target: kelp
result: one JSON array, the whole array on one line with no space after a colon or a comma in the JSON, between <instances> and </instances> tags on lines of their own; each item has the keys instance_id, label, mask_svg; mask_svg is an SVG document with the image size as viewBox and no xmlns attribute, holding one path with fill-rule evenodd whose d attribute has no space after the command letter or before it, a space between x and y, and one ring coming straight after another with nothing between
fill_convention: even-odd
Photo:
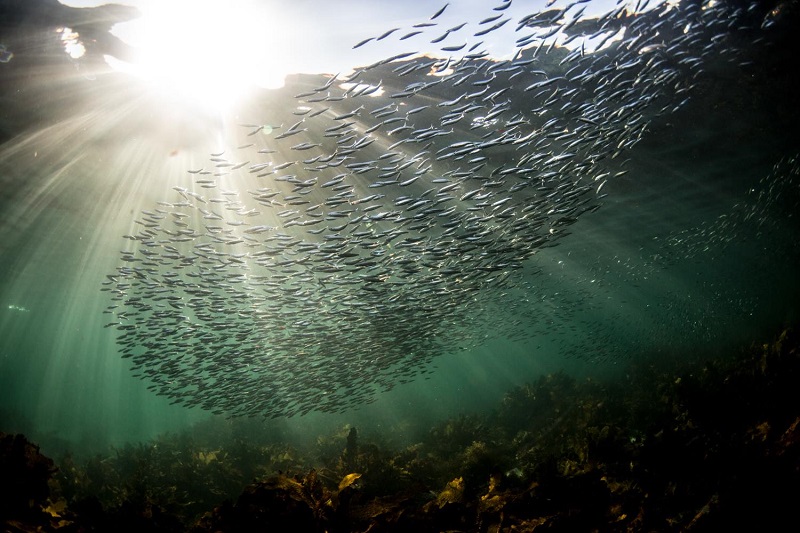
<instances>
[{"instance_id":1,"label":"kelp","mask_svg":"<svg viewBox=\"0 0 800 533\"><path fill-rule=\"evenodd\" d=\"M3 526L10 531L86 530L215 531L289 530L322 532L419 530L424 531L712 531L739 528L768 531L790 516L800 493L800 399L795 392L800 370L799 336L796 328L784 330L770 342L755 344L732 356L670 364L636 357L621 379L602 382L556 373L511 390L492 413L461 416L440 422L419 442L401 447L387 445L395 436L348 426L317 438L315 444L301 450L253 431L215 431L207 425L200 432L163 436L149 443L127 446L84 460L68 455L58 460L58 469L21 436L0 435Z\"/></svg>"}]
</instances>

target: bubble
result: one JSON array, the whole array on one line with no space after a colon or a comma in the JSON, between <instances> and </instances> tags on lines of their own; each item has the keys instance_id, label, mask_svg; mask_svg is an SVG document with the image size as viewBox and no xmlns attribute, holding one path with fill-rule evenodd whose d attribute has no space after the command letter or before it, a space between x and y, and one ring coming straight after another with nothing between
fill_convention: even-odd
<instances>
[{"instance_id":1,"label":"bubble","mask_svg":"<svg viewBox=\"0 0 800 533\"><path fill-rule=\"evenodd\" d=\"M6 49L6 45L0 44L0 63L8 63L14 56L14 54Z\"/></svg>"}]
</instances>

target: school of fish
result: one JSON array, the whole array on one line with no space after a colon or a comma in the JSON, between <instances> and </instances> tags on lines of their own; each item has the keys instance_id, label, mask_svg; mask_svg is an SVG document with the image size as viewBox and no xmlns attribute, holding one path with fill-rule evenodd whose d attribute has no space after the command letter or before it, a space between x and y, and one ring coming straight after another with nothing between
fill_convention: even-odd
<instances>
[{"instance_id":1,"label":"school of fish","mask_svg":"<svg viewBox=\"0 0 800 533\"><path fill-rule=\"evenodd\" d=\"M498 337L518 335L526 329L519 317L509 316L508 299L539 250L557 245L581 217L599 208L606 182L626 173L625 158L657 116L677 112L687 101L708 60L742 62L741 45L765 39L770 25L770 7L759 2L684 1L648 6L648 1L622 2L599 18L584 18L587 0L556 6L515 19L506 15L511 0L490 4L481 23L440 27L441 14L458 6L446 4L418 25L390 30L355 44L354 49L392 38L404 51L344 76L306 76L308 86L278 107L269 124L243 124L240 145L212 154L205 168L190 169L195 187L175 187L173 195L139 215L118 269L107 276L102 289L111 296L106 327L116 328L121 353L151 389L176 403L231 416L284 417L316 411L341 412L374 400L378 394L423 373L436 356L482 343L488 330ZM513 58L495 59L482 45L496 31L514 26L519 36ZM414 45L423 39L440 47L441 57L418 55Z\"/></svg>"}]
</instances>

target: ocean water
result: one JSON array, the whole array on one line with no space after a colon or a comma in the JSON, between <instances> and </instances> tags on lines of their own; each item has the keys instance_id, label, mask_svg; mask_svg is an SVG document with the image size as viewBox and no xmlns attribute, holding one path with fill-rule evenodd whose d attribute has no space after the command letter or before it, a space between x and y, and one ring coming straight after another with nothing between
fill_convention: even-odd
<instances>
[{"instance_id":1,"label":"ocean water","mask_svg":"<svg viewBox=\"0 0 800 533\"><path fill-rule=\"evenodd\" d=\"M566 235L547 245L523 244L533 236L511 226L515 218L496 219L492 231L519 238L521 259L503 284L482 278L467 292L431 300L438 312L412 314L411 332L435 325L436 336L402 355L398 364L409 372L352 360L344 355L320 354L322 369L311 372L301 356L311 345L299 327L290 331L297 336L275 350L281 378L273 394L290 394L309 411L303 415L267 405L253 419L298 442L350 425L409 443L438 421L457 414L490 411L512 387L560 370L578 378L615 379L633 362L715 356L765 336L798 319L797 201L800 182L797 44L790 30L798 15L791 3L721 2L708 9L726 22L708 25L707 49L695 49L693 40L680 54L700 58L665 87L626 84L623 93L654 97L637 122L636 140L615 156L567 169L564 184L588 180L593 211L581 213ZM208 158L224 149L227 157L252 139L281 148L273 161L313 156L315 151L288 150L300 142L327 143L324 127L343 123L334 116L364 106L361 129L376 122L366 111L392 104L431 106L417 114L420 129L439 119L445 110L436 103L462 94L461 85L427 89L409 99L388 97L413 81L381 65L383 96L331 102L323 123L279 144L273 137L291 129L287 110L307 104L293 95L326 83L339 67L289 76L281 89L255 89L223 110L210 110L105 64L102 54L123 55L118 49L104 49L109 19L59 8L46 18L37 9L5 3L3 9L20 17L5 16L2 43L11 56L0 68L0 431L24 433L50 454L69 450L98 451L185 430L200 422L225 420L226 411L185 406L148 388L153 379L138 379L120 344L111 301L104 289L129 252L141 253L141 243L122 238L140 230L141 213L180 200L174 186L199 191L193 169L213 167ZM497 77L490 90L505 90L515 109L501 116L508 122L524 111L527 128L535 128L542 109L556 109L522 88L543 78L533 77L523 85ZM372 392L335 413L317 412L319 389L303 377L333 375L346 403L362 389ZM488 154L489 166L472 174L514 166L526 149L556 155L563 146L545 143L538 148L513 145ZM217 377L238 371L219 358L195 372L211 385L191 398L227 398ZM360 332L373 316L366 301L364 313L338 323L313 325L335 342L347 342L349 326ZM394 324L407 333L410 326L395 315L377 324L369 339L391 351ZM388 136L389 125L375 131L377 145L354 152L352 161L383 155L398 136ZM634 45L629 35L602 52L621 73ZM71 58L60 29L69 25L86 40L86 56ZM452 3L441 17L492 15L491 7ZM558 46L549 55L542 49L539 61L549 78L563 72ZM353 22L336 25L347 52L364 37ZM422 294L434 284L421 275L404 279L403 295ZM248 178L220 177L218 186L245 195L253 186ZM439 142L474 141L476 133L462 121ZM358 5L358 10L372 11L385 29L415 23L381 15L381 6ZM650 33L664 55L680 27ZM374 190L386 195L381 210L410 189L396 184ZM427 246L460 247L434 230L422 235ZM584 101L612 111L627 102L619 96ZM430 156L431 174L440 175L459 166ZM272 124L274 133L249 137L247 124ZM256 145L232 163L258 164ZM280 312L258 324L265 331L279 327ZM535 196L514 196L515 217ZM163 344L155 350L167 360L182 358ZM314 177L297 165L291 170L300 180ZM366 282L354 275L351 291L362 291ZM505 181L491 201L499 201L511 184ZM227 314L230 320L253 320L251 315ZM458 195L452 203L464 209L469 203ZM373 192L361 184L356 192L363 197ZM502 134L502 124L484 127ZM601 126L592 122L582 136ZM186 300L186 292L167 293ZM143 332L149 317L136 325ZM592 53L581 60L593 65Z\"/></svg>"}]
</instances>

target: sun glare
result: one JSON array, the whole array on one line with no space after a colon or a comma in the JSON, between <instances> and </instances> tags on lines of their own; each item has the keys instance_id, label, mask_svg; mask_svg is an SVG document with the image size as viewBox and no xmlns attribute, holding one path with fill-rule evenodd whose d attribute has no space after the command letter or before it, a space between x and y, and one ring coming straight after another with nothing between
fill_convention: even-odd
<instances>
[{"instance_id":1,"label":"sun glare","mask_svg":"<svg viewBox=\"0 0 800 533\"><path fill-rule=\"evenodd\" d=\"M281 37L285 29L277 13L271 12L254 0L233 0L226 2L210 0L158 0L142 6L142 17L115 29L114 33L138 50L135 63L126 64L113 60L108 61L113 67L136 74L150 82L160 90L180 98L187 98L211 110L225 109L252 87L280 88L290 70L287 60L288 55L281 45Z\"/></svg>"}]
</instances>

